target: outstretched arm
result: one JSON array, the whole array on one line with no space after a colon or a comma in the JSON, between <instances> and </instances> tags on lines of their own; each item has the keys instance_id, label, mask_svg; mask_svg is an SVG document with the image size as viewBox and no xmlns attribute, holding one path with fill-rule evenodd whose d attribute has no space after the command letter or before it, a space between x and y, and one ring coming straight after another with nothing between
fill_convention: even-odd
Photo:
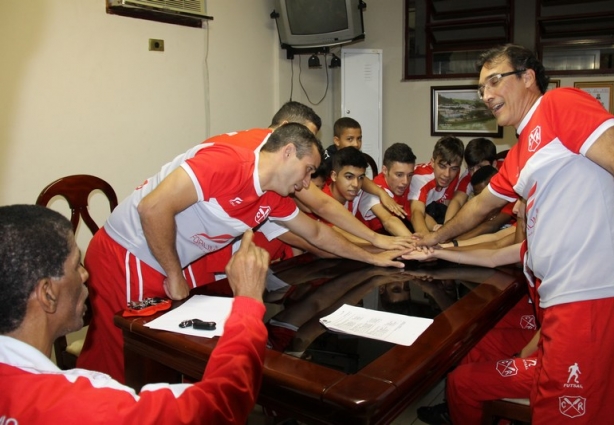
<instances>
[{"instance_id":1,"label":"outstretched arm","mask_svg":"<svg viewBox=\"0 0 614 425\"><path fill-rule=\"evenodd\" d=\"M464 192L459 190L455 192L455 193L447 208L445 216L444 223L447 222L456 215L461 208L466 202L468 198L467 194Z\"/></svg>"},{"instance_id":2,"label":"outstretched arm","mask_svg":"<svg viewBox=\"0 0 614 425\"><path fill-rule=\"evenodd\" d=\"M492 268L504 265L517 263L521 261L520 254L521 243L498 249L480 249L461 251L450 249L428 249L416 250L403 256L404 259L413 259L421 261L436 258L460 264L466 264Z\"/></svg>"},{"instance_id":3,"label":"outstretched arm","mask_svg":"<svg viewBox=\"0 0 614 425\"><path fill-rule=\"evenodd\" d=\"M362 189L366 192L378 197L380 199L380 203L390 212L395 215L399 217L406 217L406 213L402 206L398 205L390 195L382 188L376 184L369 178L365 177L363 180L363 184Z\"/></svg>"},{"instance_id":4,"label":"outstretched arm","mask_svg":"<svg viewBox=\"0 0 614 425\"><path fill-rule=\"evenodd\" d=\"M377 217L381 221L384 228L388 233L397 236L410 236L412 235L411 231L407 228L399 218L393 215L381 204L376 204L370 209Z\"/></svg>"},{"instance_id":5,"label":"outstretched arm","mask_svg":"<svg viewBox=\"0 0 614 425\"><path fill-rule=\"evenodd\" d=\"M462 234L457 237L458 240L469 239L480 235L487 234L491 234L496 232L501 229L502 226L506 224L511 220L512 216L502 212L500 212L495 215L488 218L474 228Z\"/></svg>"},{"instance_id":6,"label":"outstretched arm","mask_svg":"<svg viewBox=\"0 0 614 425\"><path fill-rule=\"evenodd\" d=\"M356 236L369 242L375 246L384 249L401 249L411 247L412 241L379 234L370 229L362 223L337 201L320 190L311 183L309 187L295 193L295 195L299 200L310 208L312 212L340 228Z\"/></svg>"},{"instance_id":7,"label":"outstretched arm","mask_svg":"<svg viewBox=\"0 0 614 425\"><path fill-rule=\"evenodd\" d=\"M490 190L483 190L479 195L473 198L464 205L456 216L436 231L431 233L421 232L419 235L413 234L418 239L415 244L423 246L433 246L441 242L450 240L474 227L493 211L502 208L508 201L498 197L491 193ZM413 201L412 203L412 221L413 219ZM417 234L419 232L415 229Z\"/></svg>"},{"instance_id":8,"label":"outstretched arm","mask_svg":"<svg viewBox=\"0 0 614 425\"><path fill-rule=\"evenodd\" d=\"M515 242L514 236L515 238L516 227L511 226L494 233L483 234L469 239L458 240L456 241L458 248L456 249L468 247L470 249L474 249L478 247L483 248L494 248L506 246ZM454 247L453 241L440 244L442 248L450 248ZM508 237L511 237L511 243L506 243L500 244L500 241L505 240L506 242ZM521 240L516 242L521 242Z\"/></svg>"},{"instance_id":9,"label":"outstretched arm","mask_svg":"<svg viewBox=\"0 0 614 425\"><path fill-rule=\"evenodd\" d=\"M411 200L411 222L415 232L422 234L428 234L429 230L426 223L426 208L425 204L421 201L417 200Z\"/></svg>"},{"instance_id":10,"label":"outstretched arm","mask_svg":"<svg viewBox=\"0 0 614 425\"><path fill-rule=\"evenodd\" d=\"M370 253L350 242L338 233L326 225L310 218L300 211L294 219L278 222L319 248L342 257L364 262L375 265L387 267L391 266L395 267L404 268L404 263L393 260L409 250L384 251L376 254Z\"/></svg>"}]
</instances>

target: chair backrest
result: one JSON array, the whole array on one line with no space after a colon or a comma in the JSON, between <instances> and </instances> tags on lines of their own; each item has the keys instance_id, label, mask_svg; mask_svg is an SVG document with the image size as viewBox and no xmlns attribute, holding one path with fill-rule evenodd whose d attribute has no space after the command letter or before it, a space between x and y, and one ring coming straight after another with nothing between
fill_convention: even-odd
<instances>
[{"instance_id":1,"label":"chair backrest","mask_svg":"<svg viewBox=\"0 0 614 425\"><path fill-rule=\"evenodd\" d=\"M37 199L36 204L46 207L54 197L59 196L64 198L67 202L71 212L72 231L76 233L81 218L93 235L100 228L92 218L88 208L90 194L97 190L103 192L109 200L110 209L111 213L118 203L116 194L112 187L105 181L97 177L89 175L71 175L59 179L49 184L42 190ZM67 336L61 336L54 343L56 362L59 368L65 370L76 367L77 356L80 348L74 349L68 345ZM88 300L86 300L87 312L84 318L84 324L88 325L91 319L92 310Z\"/></svg>"},{"instance_id":2,"label":"chair backrest","mask_svg":"<svg viewBox=\"0 0 614 425\"><path fill-rule=\"evenodd\" d=\"M109 200L110 206L110 211L114 210L118 203L116 194L112 187L105 181L97 177L89 175L71 175L59 179L51 183L44 188L39 195L36 202L36 205L47 206L53 197L58 196L65 198L69 206L71 212L71 216L70 220L75 233L81 217L93 235L100 228L89 214L88 203L89 197L92 192L99 190L103 192Z\"/></svg>"},{"instance_id":3,"label":"chair backrest","mask_svg":"<svg viewBox=\"0 0 614 425\"><path fill-rule=\"evenodd\" d=\"M377 165L373 157L372 157L366 153L363 152L363 155L367 161L373 173L373 177L377 176L379 173Z\"/></svg>"}]
</instances>

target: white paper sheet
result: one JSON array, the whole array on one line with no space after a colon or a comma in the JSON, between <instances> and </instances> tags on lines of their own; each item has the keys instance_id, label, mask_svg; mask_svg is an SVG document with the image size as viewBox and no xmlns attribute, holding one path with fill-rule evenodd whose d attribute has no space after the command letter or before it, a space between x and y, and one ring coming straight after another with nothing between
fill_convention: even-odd
<instances>
[{"instance_id":1,"label":"white paper sheet","mask_svg":"<svg viewBox=\"0 0 614 425\"><path fill-rule=\"evenodd\" d=\"M234 298L230 297L217 297L201 295L195 295L179 307L168 312L150 322L144 325L149 328L168 331L190 335L207 337L222 336L225 322L229 315L233 304ZM216 329L211 331L203 330L196 330L191 327L183 328L178 326L183 320L200 319L204 321L212 321L216 322Z\"/></svg>"},{"instance_id":2,"label":"white paper sheet","mask_svg":"<svg viewBox=\"0 0 614 425\"><path fill-rule=\"evenodd\" d=\"M426 330L433 321L433 319L407 316L398 314L362 308L345 304L331 314L319 320L324 326L333 331L375 339L389 342L401 345L409 346Z\"/></svg>"}]
</instances>

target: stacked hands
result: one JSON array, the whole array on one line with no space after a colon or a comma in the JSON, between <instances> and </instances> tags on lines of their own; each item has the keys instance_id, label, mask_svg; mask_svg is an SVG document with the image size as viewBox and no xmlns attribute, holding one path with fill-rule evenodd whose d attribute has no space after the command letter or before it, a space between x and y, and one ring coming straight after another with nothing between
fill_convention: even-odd
<instances>
[{"instance_id":1,"label":"stacked hands","mask_svg":"<svg viewBox=\"0 0 614 425\"><path fill-rule=\"evenodd\" d=\"M437 245L433 247L423 246L414 246L413 250L401 256L402 259L406 260L429 261L438 259L436 251L441 250L443 246Z\"/></svg>"}]
</instances>

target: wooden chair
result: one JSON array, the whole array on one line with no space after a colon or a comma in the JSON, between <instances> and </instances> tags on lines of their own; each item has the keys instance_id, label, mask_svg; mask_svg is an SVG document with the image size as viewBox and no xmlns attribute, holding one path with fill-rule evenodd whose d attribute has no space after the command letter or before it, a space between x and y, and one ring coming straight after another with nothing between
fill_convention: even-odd
<instances>
[{"instance_id":1,"label":"wooden chair","mask_svg":"<svg viewBox=\"0 0 614 425\"><path fill-rule=\"evenodd\" d=\"M57 180L46 186L39 195L36 201L36 205L47 206L54 197L59 196L64 198L67 202L71 212L70 219L74 233L76 233L80 220L84 222L93 235L100 228L91 217L88 207L90 194L97 190L102 192L108 199L111 212L118 204L117 197L112 187L105 181L97 177L89 175L71 175ZM63 370L75 368L77 357L81 349L83 342L77 341L69 346L67 342L67 338L63 336L55 340L54 347L57 365ZM92 312L88 302L88 308L84 321L85 325L89 324Z\"/></svg>"},{"instance_id":2,"label":"wooden chair","mask_svg":"<svg viewBox=\"0 0 614 425\"><path fill-rule=\"evenodd\" d=\"M372 157L366 153L363 152L363 155L367 161L373 173L373 177L377 176L379 174L377 165L373 157Z\"/></svg>"},{"instance_id":3,"label":"wooden chair","mask_svg":"<svg viewBox=\"0 0 614 425\"><path fill-rule=\"evenodd\" d=\"M501 399L497 400L488 401L483 404L482 415L482 425L492 425L499 422L499 419L508 419L514 421L519 421L514 423L531 424L531 411L528 399Z\"/></svg>"}]
</instances>

